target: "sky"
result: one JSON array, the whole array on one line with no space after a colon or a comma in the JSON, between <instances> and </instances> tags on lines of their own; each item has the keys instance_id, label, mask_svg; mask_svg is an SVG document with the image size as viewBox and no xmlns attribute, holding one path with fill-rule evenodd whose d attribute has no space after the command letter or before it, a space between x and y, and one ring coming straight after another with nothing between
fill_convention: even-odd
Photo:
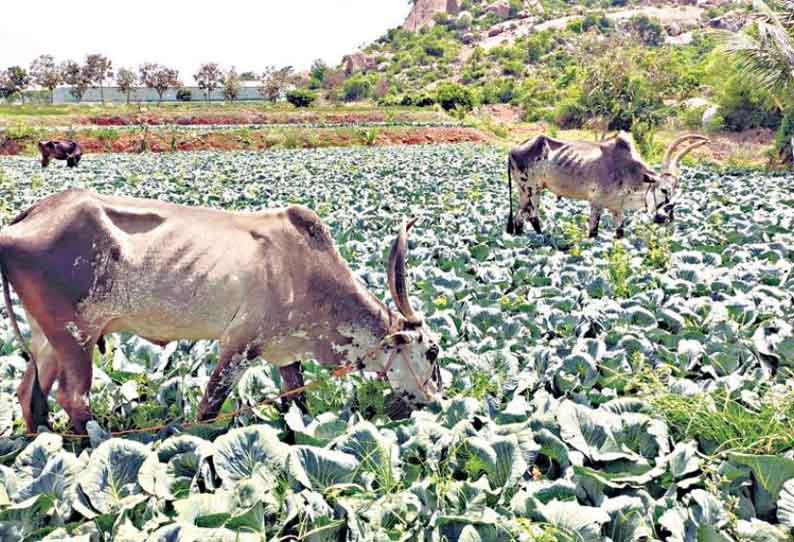
<instances>
[{"instance_id":1,"label":"sky","mask_svg":"<svg viewBox=\"0 0 794 542\"><path fill-rule=\"evenodd\" d=\"M125 67L137 68L142 62L156 62L179 69L182 82L191 85L193 75L202 62L217 62L225 67L235 66L238 72L251 71L260 72L270 65L280 66L292 65L298 70L306 70L317 57L332 65L338 64L343 56L383 35L387 29L401 25L410 10L408 0L214 0L135 0L120 2L112 0L78 0L74 2L59 0L38 0L34 2L4 1L0 19L0 70L18 64L27 67L39 54L53 54L58 62L68 59L83 60L87 53L101 53L111 58L114 68Z\"/></svg>"}]
</instances>

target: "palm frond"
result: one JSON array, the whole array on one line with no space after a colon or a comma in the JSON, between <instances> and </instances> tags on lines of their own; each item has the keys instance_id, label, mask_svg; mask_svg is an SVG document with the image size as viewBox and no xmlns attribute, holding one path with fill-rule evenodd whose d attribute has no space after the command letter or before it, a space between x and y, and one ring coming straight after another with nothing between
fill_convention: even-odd
<instances>
[{"instance_id":1,"label":"palm frond","mask_svg":"<svg viewBox=\"0 0 794 542\"><path fill-rule=\"evenodd\" d=\"M790 13L794 5L794 0L753 0L755 15L750 23L741 32L715 31L715 36L719 49L736 59L739 69L754 79L762 86L770 91L788 93L794 86L794 14Z\"/></svg>"}]
</instances>

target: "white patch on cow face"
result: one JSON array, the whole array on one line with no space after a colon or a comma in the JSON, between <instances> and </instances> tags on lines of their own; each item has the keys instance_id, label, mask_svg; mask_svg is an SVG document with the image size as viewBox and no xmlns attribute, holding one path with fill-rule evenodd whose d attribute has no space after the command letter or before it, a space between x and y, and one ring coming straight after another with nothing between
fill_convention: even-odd
<instances>
[{"instance_id":1,"label":"white patch on cow face","mask_svg":"<svg viewBox=\"0 0 794 542\"><path fill-rule=\"evenodd\" d=\"M441 398L441 385L437 359L439 353L438 338L423 326L417 329L404 331L396 336L393 346L389 349L388 356L394 355L394 359L386 375L391 386L397 393L405 396L409 403L419 405L429 403Z\"/></svg>"},{"instance_id":2,"label":"white patch on cow face","mask_svg":"<svg viewBox=\"0 0 794 542\"><path fill-rule=\"evenodd\" d=\"M332 349L350 361L361 360L366 370L381 374L385 370L385 376L393 390L397 393L406 397L409 403L418 404L426 404L439 398L441 389L440 377L436 360L439 352L438 340L436 336L423 326L416 329L410 329L399 332L382 340L375 337L369 329L358 328L345 324L336 328L339 334L351 339L351 343L343 345L333 344Z\"/></svg>"},{"instance_id":3,"label":"white patch on cow face","mask_svg":"<svg viewBox=\"0 0 794 542\"><path fill-rule=\"evenodd\" d=\"M674 179L669 176L665 175L650 187L646 196L646 208L650 218L655 222L661 224L670 223L673 219L673 212L674 204L673 200L675 187Z\"/></svg>"}]
</instances>

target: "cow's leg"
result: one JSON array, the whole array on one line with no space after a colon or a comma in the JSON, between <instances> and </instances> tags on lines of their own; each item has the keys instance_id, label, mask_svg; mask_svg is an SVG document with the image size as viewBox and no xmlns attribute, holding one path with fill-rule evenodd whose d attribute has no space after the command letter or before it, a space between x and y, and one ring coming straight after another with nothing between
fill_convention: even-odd
<instances>
[{"instance_id":1,"label":"cow's leg","mask_svg":"<svg viewBox=\"0 0 794 542\"><path fill-rule=\"evenodd\" d=\"M594 238L598 236L598 232L601 215L603 211L603 207L599 206L595 204L591 204L591 212L589 220L589 237Z\"/></svg>"},{"instance_id":2,"label":"cow's leg","mask_svg":"<svg viewBox=\"0 0 794 542\"><path fill-rule=\"evenodd\" d=\"M536 233L541 234L542 232L538 214L540 199L540 188L533 183L528 183L525 179L521 179L524 181L520 186L520 194L519 209L516 220L516 230L518 234L523 233L523 227L524 221L528 218Z\"/></svg>"},{"instance_id":3,"label":"cow's leg","mask_svg":"<svg viewBox=\"0 0 794 542\"><path fill-rule=\"evenodd\" d=\"M286 392L304 387L304 382L301 362L296 362L287 366L279 367L279 372L283 382L283 392ZM303 413L308 413L305 394L302 390L301 392L290 395L284 398L283 402L286 407L291 401L296 404Z\"/></svg>"},{"instance_id":4,"label":"cow's leg","mask_svg":"<svg viewBox=\"0 0 794 542\"><path fill-rule=\"evenodd\" d=\"M542 229L540 223L539 216L540 194L540 187L534 186L530 193L530 206L528 211L530 219L530 222L537 234L542 234Z\"/></svg>"},{"instance_id":5,"label":"cow's leg","mask_svg":"<svg viewBox=\"0 0 794 542\"><path fill-rule=\"evenodd\" d=\"M17 281L20 286L17 290L25 305L28 314L46 338L47 347L39 338L36 345L43 359L37 360L37 366L41 370L40 379L42 390L52 385L52 379L57 380L58 384L56 399L69 416L76 433L85 433L85 425L92 417L89 402L89 394L92 378L92 353L100 332L92 329L79 317L72 301L59 290L47 284L36 284ZM51 371L57 371L53 379ZM29 381L32 385L32 373Z\"/></svg>"},{"instance_id":6,"label":"cow's leg","mask_svg":"<svg viewBox=\"0 0 794 542\"><path fill-rule=\"evenodd\" d=\"M625 224L626 222L624 214L622 210L612 210L611 212L616 225L616 238L620 239L624 238L625 232Z\"/></svg>"},{"instance_id":7,"label":"cow's leg","mask_svg":"<svg viewBox=\"0 0 794 542\"><path fill-rule=\"evenodd\" d=\"M72 168L76 167L77 163L76 163L74 158L72 157L68 157L67 160L67 167Z\"/></svg>"},{"instance_id":8,"label":"cow's leg","mask_svg":"<svg viewBox=\"0 0 794 542\"><path fill-rule=\"evenodd\" d=\"M250 365L253 360L258 356L257 352L247 345L236 348L221 348L219 363L211 376L198 410L198 421L205 421L217 417L229 393L239 380L242 374Z\"/></svg>"},{"instance_id":9,"label":"cow's leg","mask_svg":"<svg viewBox=\"0 0 794 542\"><path fill-rule=\"evenodd\" d=\"M41 164L42 168L46 168L49 164L50 160L50 157L46 155L42 155Z\"/></svg>"},{"instance_id":10,"label":"cow's leg","mask_svg":"<svg viewBox=\"0 0 794 542\"><path fill-rule=\"evenodd\" d=\"M92 362L92 353L97 337L81 337L63 341L55 345L56 354L61 362L58 377L58 389L56 393L56 399L69 416L75 432L79 434L85 434L85 424L93 418L90 407L89 396L92 380L93 367Z\"/></svg>"},{"instance_id":11,"label":"cow's leg","mask_svg":"<svg viewBox=\"0 0 794 542\"><path fill-rule=\"evenodd\" d=\"M518 207L514 220L514 235L522 235L524 230L524 223L526 219L526 207L528 203L527 189L523 175L517 173L519 198Z\"/></svg>"},{"instance_id":12,"label":"cow's leg","mask_svg":"<svg viewBox=\"0 0 794 542\"><path fill-rule=\"evenodd\" d=\"M252 344L257 334L256 323L239 320L234 320L230 325L219 340L220 355L218 364L212 374L198 409L198 420L203 421L214 418L218 415L225 400L232 389L236 384L242 374L259 355L259 350ZM247 310L243 306L238 310L238 314L247 314Z\"/></svg>"},{"instance_id":13,"label":"cow's leg","mask_svg":"<svg viewBox=\"0 0 794 542\"><path fill-rule=\"evenodd\" d=\"M30 348L36 363L34 371L33 360L29 360L27 369L22 379L17 393L26 427L28 432L33 433L41 426L49 427L48 415L49 411L47 399L58 373L58 361L55 352L35 319L28 315L27 320L31 329L31 341ZM38 378L40 394L36 391L34 378Z\"/></svg>"}]
</instances>

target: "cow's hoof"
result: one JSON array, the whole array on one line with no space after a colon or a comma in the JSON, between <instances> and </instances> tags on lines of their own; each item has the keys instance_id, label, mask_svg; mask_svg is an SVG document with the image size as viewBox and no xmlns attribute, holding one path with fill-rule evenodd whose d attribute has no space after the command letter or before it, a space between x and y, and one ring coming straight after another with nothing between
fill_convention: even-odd
<instances>
[{"instance_id":1,"label":"cow's hoof","mask_svg":"<svg viewBox=\"0 0 794 542\"><path fill-rule=\"evenodd\" d=\"M537 218L531 218L530 221L533 228L537 234L543 234L539 219Z\"/></svg>"},{"instance_id":2,"label":"cow's hoof","mask_svg":"<svg viewBox=\"0 0 794 542\"><path fill-rule=\"evenodd\" d=\"M623 229L621 228L616 231L616 239L622 239L625 237L625 233Z\"/></svg>"},{"instance_id":3,"label":"cow's hoof","mask_svg":"<svg viewBox=\"0 0 794 542\"><path fill-rule=\"evenodd\" d=\"M588 237L591 239L597 238L598 236L598 231L597 229L595 230L590 231Z\"/></svg>"}]
</instances>

